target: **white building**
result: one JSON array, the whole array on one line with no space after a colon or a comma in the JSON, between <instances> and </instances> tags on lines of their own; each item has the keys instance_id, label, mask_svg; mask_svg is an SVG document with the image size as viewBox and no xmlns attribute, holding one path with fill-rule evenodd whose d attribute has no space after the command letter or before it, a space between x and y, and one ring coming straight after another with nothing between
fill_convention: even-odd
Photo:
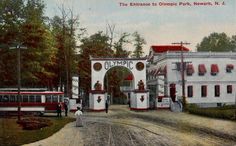
<instances>
[{"instance_id":1,"label":"white building","mask_svg":"<svg viewBox=\"0 0 236 146\"><path fill-rule=\"evenodd\" d=\"M187 48L183 47L183 51L185 94L186 99L187 103L193 103L197 104L202 107L208 107L221 106L225 104L234 104L236 99L235 94L236 90L236 70L234 67L236 64L236 52L189 52ZM181 67L182 69L181 60L181 46L152 46L150 50L149 59L150 63L147 69L148 73L147 78L147 83L150 89L150 98L158 98L156 101L160 103L163 97L171 97L172 101L176 101L178 97L182 97L182 74Z\"/></svg>"}]
</instances>

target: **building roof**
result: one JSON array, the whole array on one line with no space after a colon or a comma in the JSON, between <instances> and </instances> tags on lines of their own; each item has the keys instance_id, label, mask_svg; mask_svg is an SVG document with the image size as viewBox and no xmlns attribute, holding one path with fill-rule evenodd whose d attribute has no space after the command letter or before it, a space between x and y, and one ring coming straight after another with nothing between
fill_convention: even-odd
<instances>
[{"instance_id":1,"label":"building roof","mask_svg":"<svg viewBox=\"0 0 236 146\"><path fill-rule=\"evenodd\" d=\"M167 45L159 46L161 45L156 46L155 45L151 46L152 50L156 53L161 53L169 51L175 51L173 52L177 51L181 51L182 49L180 45ZM183 46L183 51L189 52L187 51L191 50Z\"/></svg>"}]
</instances>

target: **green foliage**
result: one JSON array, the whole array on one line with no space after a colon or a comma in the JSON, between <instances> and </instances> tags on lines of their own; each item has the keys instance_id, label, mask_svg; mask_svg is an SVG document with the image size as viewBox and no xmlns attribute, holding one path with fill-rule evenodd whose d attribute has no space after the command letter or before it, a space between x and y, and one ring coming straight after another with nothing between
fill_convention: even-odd
<instances>
[{"instance_id":1,"label":"green foliage","mask_svg":"<svg viewBox=\"0 0 236 146\"><path fill-rule=\"evenodd\" d=\"M126 58L131 54L131 52L124 49L124 45L130 43L130 40L128 38L130 34L126 33L123 33L117 42L114 43L114 47L115 51L114 57L123 58L121 57Z\"/></svg>"},{"instance_id":2,"label":"green foliage","mask_svg":"<svg viewBox=\"0 0 236 146\"><path fill-rule=\"evenodd\" d=\"M43 84L41 82L46 76L49 82L54 74L48 71L47 67L51 66L52 64L51 60L55 53L53 46L53 39L51 34L44 23L44 14L43 16L44 5L42 1L38 0L29 0L25 1L19 0L4 0L0 2L0 11L4 14L1 15L0 30L1 35L0 38L0 44L6 44L10 47L16 46L18 44L22 44L28 48L27 50L21 50L21 58L22 82L23 86L35 86L48 84L48 82ZM0 59L1 77L3 82L1 82L2 86L15 86L17 82L16 81L16 70L17 66L16 53L16 49L14 50L5 49L0 55L1 61Z\"/></svg>"},{"instance_id":3,"label":"green foliage","mask_svg":"<svg viewBox=\"0 0 236 146\"><path fill-rule=\"evenodd\" d=\"M21 25L24 21L24 5L23 0L1 0L0 3L0 14L1 12L0 19L0 44L8 44L12 42L16 38L20 36L20 27Z\"/></svg>"},{"instance_id":4,"label":"green foliage","mask_svg":"<svg viewBox=\"0 0 236 146\"><path fill-rule=\"evenodd\" d=\"M208 37L204 37L201 43L199 44L197 44L197 51L207 51L218 52L235 51L236 47L236 40L235 36L232 36L232 38L228 37L225 33L211 33Z\"/></svg>"},{"instance_id":5,"label":"green foliage","mask_svg":"<svg viewBox=\"0 0 236 146\"><path fill-rule=\"evenodd\" d=\"M236 110L234 106L226 106L214 108L200 108L197 106L193 104L192 105L188 105L187 110L189 113L194 114L200 115L208 117L224 119L235 120L235 110Z\"/></svg>"},{"instance_id":6,"label":"green foliage","mask_svg":"<svg viewBox=\"0 0 236 146\"><path fill-rule=\"evenodd\" d=\"M77 68L78 60L76 54L76 30L78 29L79 25L78 19L74 17L72 12L70 12L71 14L71 18L67 17L66 11L63 6L61 10L61 16L54 16L51 22L52 30L52 32L56 41L56 45L55 46L57 50L56 56L56 60L55 71L58 75L56 78L57 85L60 85L61 90L63 85L65 85L66 89L65 93L69 96L71 95L71 90L70 92L72 74L76 74L78 73Z\"/></svg>"},{"instance_id":7,"label":"green foliage","mask_svg":"<svg viewBox=\"0 0 236 146\"><path fill-rule=\"evenodd\" d=\"M27 50L22 50L21 53L22 86L39 87L47 87L51 89L58 86L59 82L65 85L66 81L71 82L68 78L71 78L71 73L77 73L76 67L77 67L75 47L76 49L76 36L75 31L78 23L77 19L64 17L55 16L51 24L51 29L48 25L48 18L44 15L45 5L42 0L2 0L0 3L0 11L2 15L0 17L0 59L0 80L3 82L0 82L1 87L8 86L16 86L17 80L16 72L17 64L16 50L12 50L6 49L10 46L22 43L23 45L27 47ZM7 48L3 48L2 46L8 46Z\"/></svg>"},{"instance_id":8,"label":"green foliage","mask_svg":"<svg viewBox=\"0 0 236 146\"><path fill-rule=\"evenodd\" d=\"M147 43L146 42L145 39L141 37L141 36L138 32L134 32L133 34L134 40L134 44L135 50L133 52L132 57L141 58L143 55L144 54L143 49L143 45Z\"/></svg>"}]
</instances>

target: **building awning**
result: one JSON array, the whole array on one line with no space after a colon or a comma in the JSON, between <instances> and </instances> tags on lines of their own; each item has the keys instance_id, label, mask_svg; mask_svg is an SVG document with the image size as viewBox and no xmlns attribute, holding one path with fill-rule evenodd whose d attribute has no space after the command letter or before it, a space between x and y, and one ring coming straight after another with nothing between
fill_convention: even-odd
<instances>
[{"instance_id":1,"label":"building awning","mask_svg":"<svg viewBox=\"0 0 236 146\"><path fill-rule=\"evenodd\" d=\"M203 75L207 72L205 66L205 64L199 64L198 69L199 75Z\"/></svg>"},{"instance_id":2,"label":"building awning","mask_svg":"<svg viewBox=\"0 0 236 146\"><path fill-rule=\"evenodd\" d=\"M211 64L211 74L215 74L219 72L219 69L217 64Z\"/></svg>"},{"instance_id":3,"label":"building awning","mask_svg":"<svg viewBox=\"0 0 236 146\"><path fill-rule=\"evenodd\" d=\"M187 64L186 71L187 71L187 75L192 75L194 72L193 64Z\"/></svg>"},{"instance_id":4,"label":"building awning","mask_svg":"<svg viewBox=\"0 0 236 146\"><path fill-rule=\"evenodd\" d=\"M159 68L155 70L157 71L153 74L156 76L160 73L160 68Z\"/></svg>"},{"instance_id":5,"label":"building awning","mask_svg":"<svg viewBox=\"0 0 236 146\"><path fill-rule=\"evenodd\" d=\"M151 75L154 75L156 70L155 69L151 71Z\"/></svg>"},{"instance_id":6,"label":"building awning","mask_svg":"<svg viewBox=\"0 0 236 146\"><path fill-rule=\"evenodd\" d=\"M232 64L227 64L226 67L230 69L234 69L234 65Z\"/></svg>"},{"instance_id":7,"label":"building awning","mask_svg":"<svg viewBox=\"0 0 236 146\"><path fill-rule=\"evenodd\" d=\"M162 65L164 66L160 67L160 74L166 74L167 72L167 66L166 65Z\"/></svg>"}]
</instances>

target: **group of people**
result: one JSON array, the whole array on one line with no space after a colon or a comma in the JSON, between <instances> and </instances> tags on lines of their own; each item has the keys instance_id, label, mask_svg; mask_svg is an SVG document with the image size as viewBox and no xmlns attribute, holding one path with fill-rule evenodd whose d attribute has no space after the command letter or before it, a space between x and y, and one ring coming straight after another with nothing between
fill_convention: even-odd
<instances>
[{"instance_id":1,"label":"group of people","mask_svg":"<svg viewBox=\"0 0 236 146\"><path fill-rule=\"evenodd\" d=\"M62 111L62 103L59 103L57 106L56 111L57 109L57 117L62 117L62 113L61 115ZM64 104L65 116L67 116L68 112L68 105L66 103Z\"/></svg>"},{"instance_id":2,"label":"group of people","mask_svg":"<svg viewBox=\"0 0 236 146\"><path fill-rule=\"evenodd\" d=\"M83 127L83 123L82 116L83 113L81 108L79 107L77 107L77 110L74 115L76 116L76 127ZM62 103L59 103L57 106L57 115L58 117L62 117ZM64 104L65 116L67 116L68 112L68 106L66 103ZM108 101L106 101L105 104L105 110L107 114L108 112Z\"/></svg>"}]
</instances>

